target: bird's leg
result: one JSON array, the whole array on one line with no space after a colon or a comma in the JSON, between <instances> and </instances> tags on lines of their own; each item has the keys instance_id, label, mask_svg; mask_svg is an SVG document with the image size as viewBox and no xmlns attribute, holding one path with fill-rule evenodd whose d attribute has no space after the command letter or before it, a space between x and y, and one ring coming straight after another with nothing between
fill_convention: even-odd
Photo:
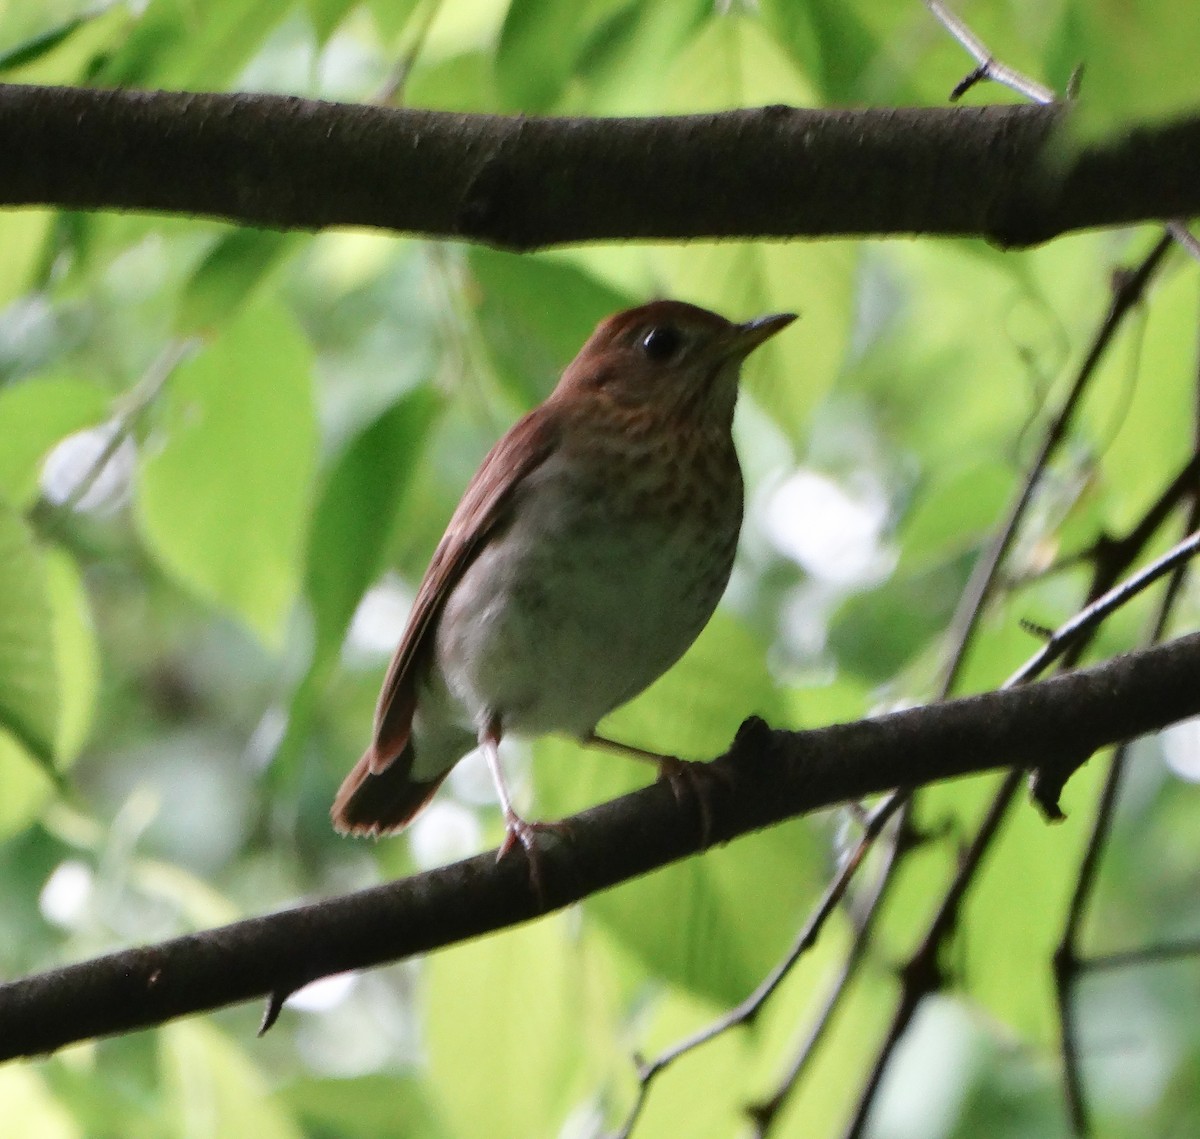
<instances>
[{"instance_id":1,"label":"bird's leg","mask_svg":"<svg viewBox=\"0 0 1200 1139\"><path fill-rule=\"evenodd\" d=\"M531 883L540 901L544 902L539 854L536 845L536 834L541 831L551 831L559 835L570 836L570 826L562 822L529 822L515 811L500 761L498 747L502 734L500 716L492 716L479 736L479 744L490 771L505 820L506 835L498 851L497 861L504 857L518 842L524 850L529 864Z\"/></svg>"},{"instance_id":2,"label":"bird's leg","mask_svg":"<svg viewBox=\"0 0 1200 1139\"><path fill-rule=\"evenodd\" d=\"M717 771L708 762L683 760L678 757L654 752L609 739L593 732L581 739L582 744L598 747L638 760L655 764L658 770L658 779L667 781L677 802L682 803L685 796L690 794L696 800L701 826L701 845L706 848L710 843L712 828L712 809L710 793L711 780L716 776L728 783L728 776L723 772Z\"/></svg>"}]
</instances>

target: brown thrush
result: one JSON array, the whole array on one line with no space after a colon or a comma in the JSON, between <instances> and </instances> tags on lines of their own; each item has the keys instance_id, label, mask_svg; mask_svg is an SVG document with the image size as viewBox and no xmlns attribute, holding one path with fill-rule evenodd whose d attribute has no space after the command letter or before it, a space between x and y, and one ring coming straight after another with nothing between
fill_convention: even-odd
<instances>
[{"instance_id":1,"label":"brown thrush","mask_svg":"<svg viewBox=\"0 0 1200 1139\"><path fill-rule=\"evenodd\" d=\"M681 657L707 623L727 585L742 520L743 486L731 433L740 367L748 353L796 319L794 314L769 315L740 325L681 301L659 301L616 314L600 323L545 402L521 419L492 449L466 489L425 574L378 700L372 741L335 796L331 815L339 832L374 836L398 830L413 820L457 761L478 744L489 763L508 829L502 854L518 841L528 852L537 885L534 836L539 827L516 814L501 771L497 747L504 734L560 733L656 762L662 775L679 775L681 762L596 737L595 726L605 715L640 693Z\"/></svg>"}]
</instances>

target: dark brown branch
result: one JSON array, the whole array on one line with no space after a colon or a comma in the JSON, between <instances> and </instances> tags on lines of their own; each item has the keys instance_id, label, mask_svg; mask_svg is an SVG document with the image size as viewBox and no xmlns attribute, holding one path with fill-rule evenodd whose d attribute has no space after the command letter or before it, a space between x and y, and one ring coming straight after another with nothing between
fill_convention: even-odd
<instances>
[{"instance_id":1,"label":"dark brown branch","mask_svg":"<svg viewBox=\"0 0 1200 1139\"><path fill-rule=\"evenodd\" d=\"M495 860L491 853L382 887L85 962L0 986L0 1059L46 1053L71 1042L157 1024L179 1016L295 989L317 977L389 962L532 919L539 913L522 859ZM1200 633L1020 689L986 694L809 732L772 731L758 720L747 721L729 753L716 761L731 779L711 781L712 838L722 842L796 815L883 791L899 783L915 785L1009 765L1035 766L1046 753L1087 751L1153 731L1200 712ZM574 816L571 842L547 844L541 861L548 909L556 909L698 851L696 820L661 783Z\"/></svg>"},{"instance_id":2,"label":"dark brown branch","mask_svg":"<svg viewBox=\"0 0 1200 1139\"><path fill-rule=\"evenodd\" d=\"M204 215L281 228L365 225L524 249L570 242L698 237L906 234L979 235L1005 246L1037 243L1068 230L1200 214L1200 116L1130 126L1123 134L1074 146L1063 129L1067 108L1014 106L845 110L812 110L777 107L670 118L564 119L472 115L329 103L270 95L177 93L0 85L0 152L15 157L0 172L0 204L157 211Z\"/></svg>"}]
</instances>

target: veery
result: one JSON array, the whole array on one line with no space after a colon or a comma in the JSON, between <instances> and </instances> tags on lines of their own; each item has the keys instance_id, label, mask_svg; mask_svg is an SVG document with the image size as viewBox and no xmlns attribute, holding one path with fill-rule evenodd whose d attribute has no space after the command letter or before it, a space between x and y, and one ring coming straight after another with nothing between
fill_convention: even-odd
<instances>
[{"instance_id":1,"label":"veery","mask_svg":"<svg viewBox=\"0 0 1200 1139\"><path fill-rule=\"evenodd\" d=\"M525 416L494 446L469 484L425 574L378 700L372 741L335 796L331 817L340 832L377 836L399 830L416 816L460 757L479 745L496 784L507 832L501 855L517 841L527 850L537 884L535 832L552 824L527 822L515 811L499 765L498 744L505 734L561 733L658 763L660 774L673 777L685 769L681 761L601 739L594 731L602 717L640 693L681 657L707 623L728 583L742 520L744 487L731 433L740 367L748 353L795 320L794 314L771 315L740 324L681 301L659 301L616 314L600 323L545 402Z\"/></svg>"}]
</instances>

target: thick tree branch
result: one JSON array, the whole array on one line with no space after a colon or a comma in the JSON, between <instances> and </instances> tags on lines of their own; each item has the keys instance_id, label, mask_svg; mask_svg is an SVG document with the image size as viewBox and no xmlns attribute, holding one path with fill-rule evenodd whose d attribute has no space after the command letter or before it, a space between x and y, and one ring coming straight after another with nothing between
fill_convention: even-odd
<instances>
[{"instance_id":1,"label":"thick tree branch","mask_svg":"<svg viewBox=\"0 0 1200 1139\"><path fill-rule=\"evenodd\" d=\"M0 152L12 157L0 173L0 204L161 211L202 215L279 228L367 225L522 249L595 240L910 234L976 235L1005 246L1040 242L1068 230L1200 214L1200 113L1171 122L1133 124L1120 135L1073 145L1066 108L1013 106L844 110L812 110L777 107L668 118L566 119L472 115L329 103L269 95L152 92L0 85Z\"/></svg>"},{"instance_id":2,"label":"thick tree branch","mask_svg":"<svg viewBox=\"0 0 1200 1139\"><path fill-rule=\"evenodd\" d=\"M389 962L532 919L540 912L523 859L484 855L378 888L77 964L0 986L0 1059L47 1053L70 1042L156 1024L176 1017L266 995L278 1000L318 976ZM790 817L901 785L914 785L1010 765L1031 767L1063 749L1075 755L1149 732L1200 712L1200 633L1124 657L1032 685L807 732L772 731L757 720L747 721L729 753L715 762L730 778L711 781L712 836L722 842ZM574 816L571 841L546 845L541 860L546 905L553 910L698 851L697 821L662 783Z\"/></svg>"}]
</instances>

